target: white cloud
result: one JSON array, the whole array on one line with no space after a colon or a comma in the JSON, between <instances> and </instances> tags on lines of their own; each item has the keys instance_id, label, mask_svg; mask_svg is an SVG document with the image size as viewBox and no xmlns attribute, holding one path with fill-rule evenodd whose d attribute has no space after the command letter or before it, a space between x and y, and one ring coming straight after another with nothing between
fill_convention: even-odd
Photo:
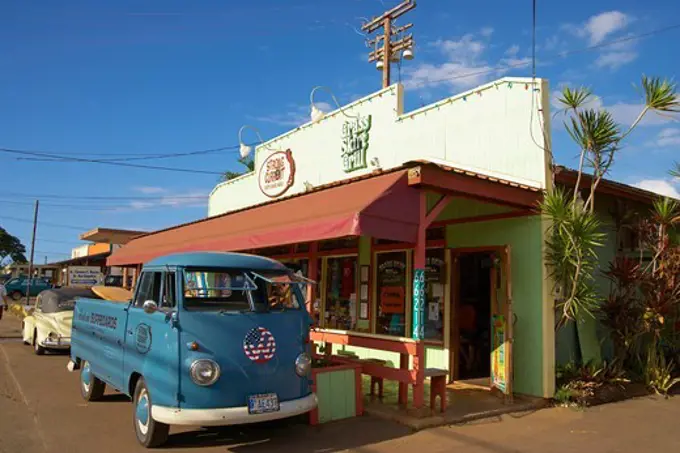
<instances>
[{"instance_id":1,"label":"white cloud","mask_svg":"<svg viewBox=\"0 0 680 453\"><path fill-rule=\"evenodd\" d=\"M663 179L651 179L647 180L643 180L633 185L636 187L670 197L680 199L680 192L678 192L677 188L668 181Z\"/></svg>"},{"instance_id":2,"label":"white cloud","mask_svg":"<svg viewBox=\"0 0 680 453\"><path fill-rule=\"evenodd\" d=\"M134 187L133 190L144 194L156 194L163 193L167 191L165 188L152 186L141 186L139 187Z\"/></svg>"},{"instance_id":3,"label":"white cloud","mask_svg":"<svg viewBox=\"0 0 680 453\"><path fill-rule=\"evenodd\" d=\"M117 207L113 209L104 209L102 210L111 211L122 212L142 210L152 210L158 208L186 208L203 207L207 206L208 195L204 191L194 190L176 193L170 193L170 190L154 187L140 187L134 189L140 192L152 195L163 193L157 197L152 197L142 200L131 200L124 206ZM159 189L149 191L146 189Z\"/></svg>"},{"instance_id":4,"label":"white cloud","mask_svg":"<svg viewBox=\"0 0 680 453\"><path fill-rule=\"evenodd\" d=\"M590 45L596 45L602 43L608 36L626 28L634 19L630 16L620 11L608 11L590 17L585 23L580 26L568 25L564 27L571 31L578 36L587 38Z\"/></svg>"},{"instance_id":5,"label":"white cloud","mask_svg":"<svg viewBox=\"0 0 680 453\"><path fill-rule=\"evenodd\" d=\"M515 44L506 50L505 55L512 57L516 56L518 53L520 49L519 45Z\"/></svg>"},{"instance_id":6,"label":"white cloud","mask_svg":"<svg viewBox=\"0 0 680 453\"><path fill-rule=\"evenodd\" d=\"M483 27L480 31L480 35L486 38L488 38L493 34L494 30L494 28L490 27Z\"/></svg>"},{"instance_id":7,"label":"white cloud","mask_svg":"<svg viewBox=\"0 0 680 453\"><path fill-rule=\"evenodd\" d=\"M655 144L660 147L680 146L680 128L665 128L659 132Z\"/></svg>"},{"instance_id":8,"label":"white cloud","mask_svg":"<svg viewBox=\"0 0 680 453\"><path fill-rule=\"evenodd\" d=\"M289 106L289 111L282 113L276 113L268 115L256 116L249 116L249 118L258 121L266 122L289 127L297 127L310 121L310 112L311 106L307 105L295 105L293 106ZM315 101L315 106L324 112L328 112L334 110L333 106L330 103L321 101Z\"/></svg>"},{"instance_id":9,"label":"white cloud","mask_svg":"<svg viewBox=\"0 0 680 453\"><path fill-rule=\"evenodd\" d=\"M457 91L467 89L481 84L493 78L508 72L510 68L529 64L531 59L518 57L516 53L500 59L497 66L489 62L484 55L488 48L486 39L491 35L491 31L483 29L480 33L480 37L473 34L466 34L457 39L437 40L428 45L437 49L445 58L444 63L421 63L415 67L405 68L405 79L404 84L406 88L421 88L443 85L447 85Z\"/></svg>"},{"instance_id":10,"label":"white cloud","mask_svg":"<svg viewBox=\"0 0 680 453\"><path fill-rule=\"evenodd\" d=\"M608 11L592 16L580 25L568 24L563 25L562 28L576 36L586 39L590 46L595 46L603 43L608 37L624 30L635 20L632 16L626 14L620 11ZM638 52L634 48L635 44L634 41L625 41L609 45L603 48L595 62L595 66L601 69L605 68L615 70L636 60L638 56Z\"/></svg>"},{"instance_id":11,"label":"white cloud","mask_svg":"<svg viewBox=\"0 0 680 453\"><path fill-rule=\"evenodd\" d=\"M607 68L615 70L624 65L632 62L636 60L638 56L638 52L634 52L610 52L601 54L595 61L595 65L599 68Z\"/></svg>"},{"instance_id":12,"label":"white cloud","mask_svg":"<svg viewBox=\"0 0 680 453\"><path fill-rule=\"evenodd\" d=\"M615 120L625 126L631 126L645 106L641 104L619 102L612 105L605 106L606 109L611 112ZM640 126L663 125L667 125L673 121L678 121L680 118L677 114L665 116L667 114L662 115L649 111L640 123Z\"/></svg>"}]
</instances>

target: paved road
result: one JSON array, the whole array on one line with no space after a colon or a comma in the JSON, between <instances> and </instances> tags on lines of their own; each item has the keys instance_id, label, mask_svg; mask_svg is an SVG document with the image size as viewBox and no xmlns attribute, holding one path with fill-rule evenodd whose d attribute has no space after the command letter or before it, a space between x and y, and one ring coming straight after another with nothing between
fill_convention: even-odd
<instances>
[{"instance_id":1,"label":"paved road","mask_svg":"<svg viewBox=\"0 0 680 453\"><path fill-rule=\"evenodd\" d=\"M676 427L680 416L680 397L671 399L645 398L583 411L568 409L549 409L527 414L495 418L465 426L436 428L413 434L408 429L392 423L367 417L326 425L316 429L277 423L257 426L203 430L173 430L166 449L179 452L263 452L290 451L298 453L331 453L349 450L362 453L441 452L490 453L645 452L649 451L662 452L680 451L680 436ZM0 343L0 452L5 453L114 453L131 453L145 451L136 444L132 428L130 403L119 395L111 394L103 402L87 403L79 397L78 376L65 371L67 357L63 355L34 356L30 348L19 343ZM0 320L0 333L14 330L18 322Z\"/></svg>"}]
</instances>

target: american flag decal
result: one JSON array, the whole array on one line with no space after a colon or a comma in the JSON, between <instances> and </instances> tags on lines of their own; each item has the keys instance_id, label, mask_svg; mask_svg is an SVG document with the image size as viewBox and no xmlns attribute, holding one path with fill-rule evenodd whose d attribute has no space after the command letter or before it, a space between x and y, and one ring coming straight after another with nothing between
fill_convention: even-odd
<instances>
[{"instance_id":1,"label":"american flag decal","mask_svg":"<svg viewBox=\"0 0 680 453\"><path fill-rule=\"evenodd\" d=\"M272 359L276 351L276 345L274 337L270 331L263 327L258 327L250 330L246 335L244 339L243 346L245 354L249 359L257 363L265 363Z\"/></svg>"}]
</instances>

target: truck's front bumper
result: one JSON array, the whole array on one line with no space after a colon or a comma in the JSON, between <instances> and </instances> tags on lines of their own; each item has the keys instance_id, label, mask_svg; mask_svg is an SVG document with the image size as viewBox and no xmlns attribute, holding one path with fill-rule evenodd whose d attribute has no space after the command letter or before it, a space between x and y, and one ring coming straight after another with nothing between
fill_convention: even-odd
<instances>
[{"instance_id":1,"label":"truck's front bumper","mask_svg":"<svg viewBox=\"0 0 680 453\"><path fill-rule=\"evenodd\" d=\"M279 411L259 414L250 414L246 406L242 407L207 409L182 409L153 405L151 411L151 415L155 421L171 425L202 426L222 426L255 423L291 417L311 411L317 407L317 396L312 393L305 397L291 401L281 402Z\"/></svg>"},{"instance_id":2,"label":"truck's front bumper","mask_svg":"<svg viewBox=\"0 0 680 453\"><path fill-rule=\"evenodd\" d=\"M42 347L52 349L69 349L71 346L71 341L70 337L59 337L55 339L46 338L40 343Z\"/></svg>"}]
</instances>

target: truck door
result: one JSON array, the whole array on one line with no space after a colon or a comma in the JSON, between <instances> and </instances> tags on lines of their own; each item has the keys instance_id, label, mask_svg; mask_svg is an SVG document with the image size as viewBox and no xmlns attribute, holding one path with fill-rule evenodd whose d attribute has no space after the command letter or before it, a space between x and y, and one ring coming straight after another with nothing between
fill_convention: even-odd
<instances>
[{"instance_id":1,"label":"truck door","mask_svg":"<svg viewBox=\"0 0 680 453\"><path fill-rule=\"evenodd\" d=\"M144 271L140 278L139 288L130 306L125 338L124 375L128 380L133 372L143 376L156 404L167 405L175 404L177 389L177 369L179 360L178 341L178 332L173 323L173 316L176 310L176 279L174 271ZM149 312L144 310L143 306L146 301L153 301L157 307L156 311Z\"/></svg>"}]
</instances>

